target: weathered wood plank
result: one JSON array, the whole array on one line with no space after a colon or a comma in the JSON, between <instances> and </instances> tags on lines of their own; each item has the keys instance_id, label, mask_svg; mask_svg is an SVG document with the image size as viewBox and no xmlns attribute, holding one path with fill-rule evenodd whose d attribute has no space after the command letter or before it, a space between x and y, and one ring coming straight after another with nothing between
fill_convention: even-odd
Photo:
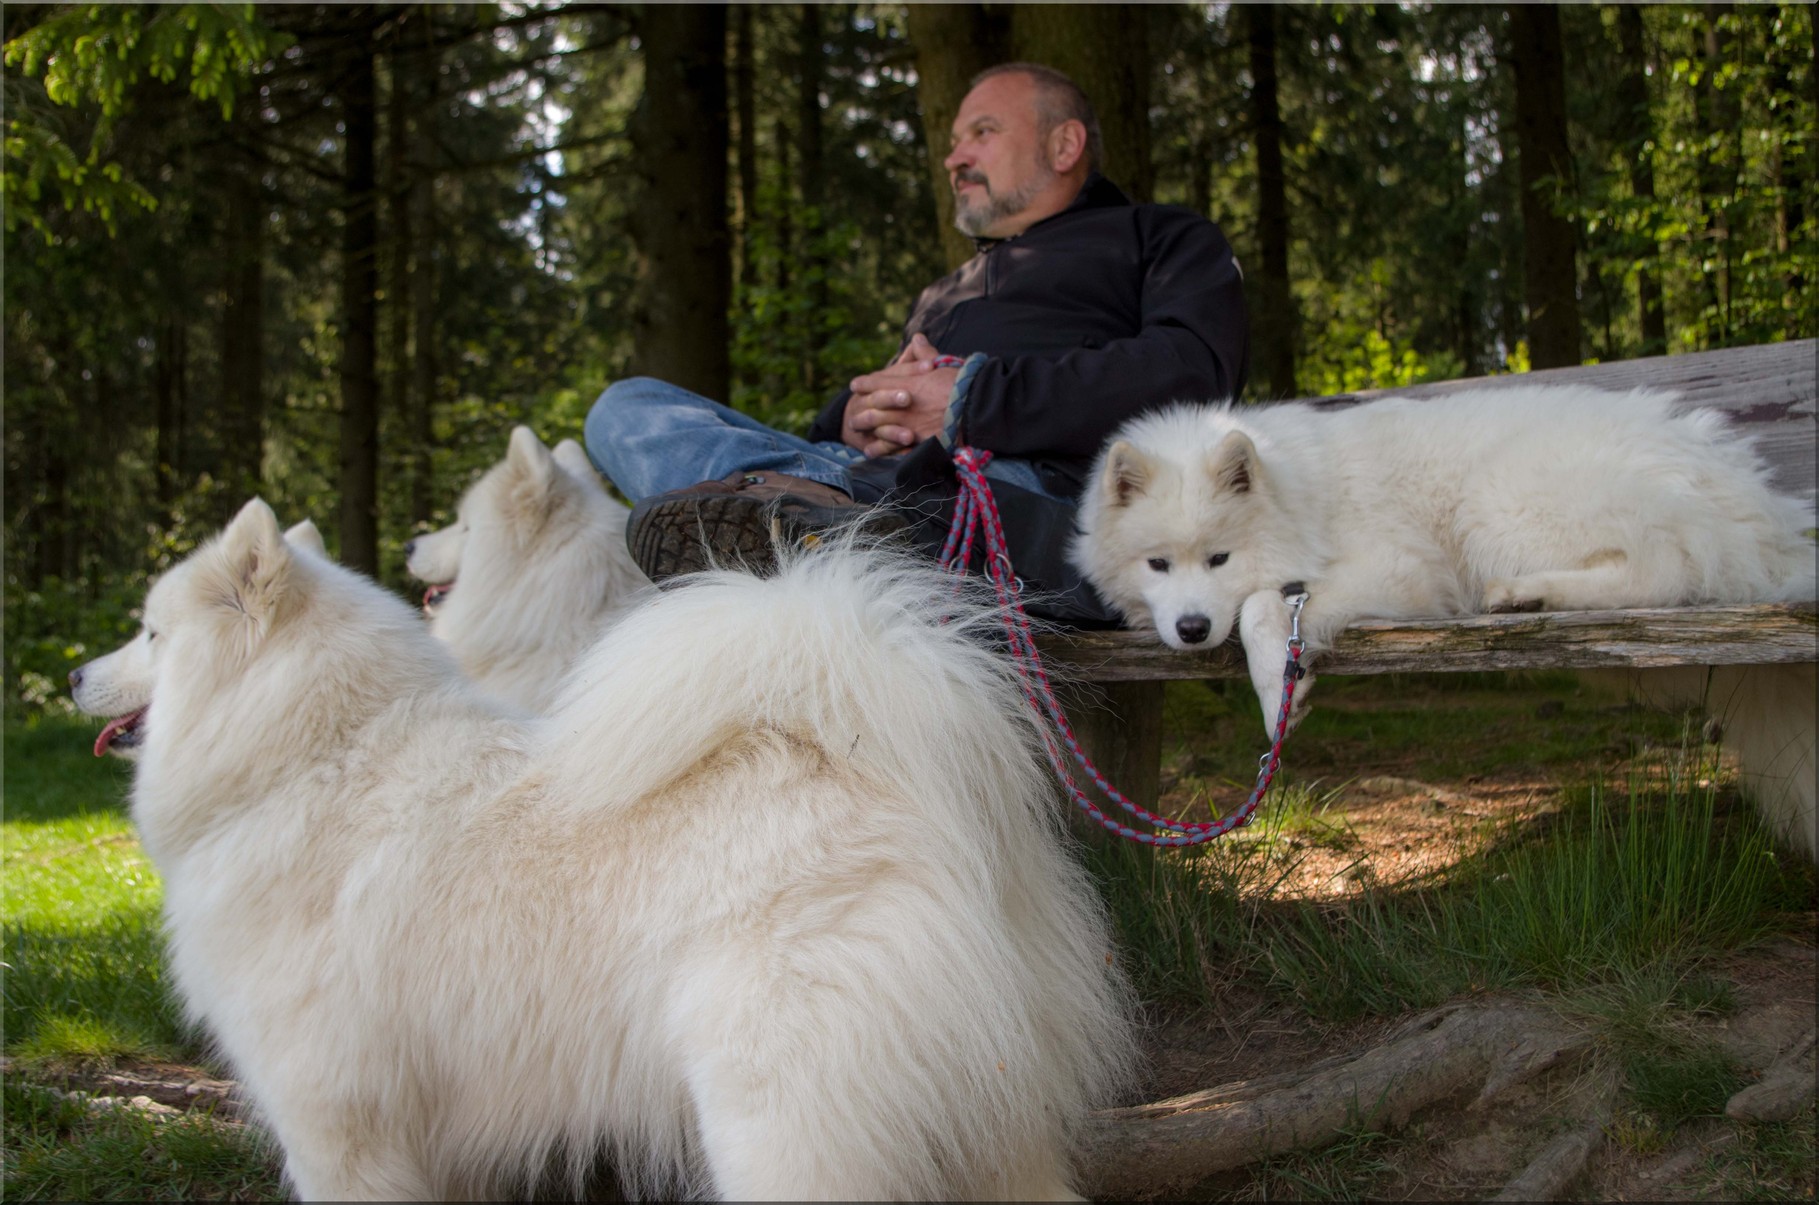
<instances>
[{"instance_id":1,"label":"weathered wood plank","mask_svg":"<svg viewBox=\"0 0 1819 1205\"><path fill-rule=\"evenodd\" d=\"M1361 621L1342 634L1335 647L1309 662L1316 672L1347 675L1488 670L1808 662L1819 660L1819 612L1812 603L1715 607L1486 615L1422 621ZM1246 676L1242 649L1234 642L1204 652L1181 652L1164 647L1151 635L1128 632L1067 632L1046 634L1038 640L1044 658L1062 676L1097 682L1239 678Z\"/></svg>"},{"instance_id":2,"label":"weathered wood plank","mask_svg":"<svg viewBox=\"0 0 1819 1205\"><path fill-rule=\"evenodd\" d=\"M1460 380L1395 389L1371 390L1306 400L1320 409L1341 408L1392 395L1419 398L1439 397L1465 389L1504 389L1536 384L1582 383L1609 390L1647 387L1677 392L1682 409L1709 408L1723 411L1731 424L1746 428L1752 443L1770 466L1775 487L1795 497L1815 498L1816 459L1819 455L1819 421L1815 418L1816 363L1819 359L1819 341L1809 340L1537 371L1532 373Z\"/></svg>"}]
</instances>

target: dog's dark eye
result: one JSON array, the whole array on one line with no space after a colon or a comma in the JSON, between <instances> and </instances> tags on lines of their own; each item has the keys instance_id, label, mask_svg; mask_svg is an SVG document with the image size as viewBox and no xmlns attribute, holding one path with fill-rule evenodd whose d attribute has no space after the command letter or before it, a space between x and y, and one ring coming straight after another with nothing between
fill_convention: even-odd
<instances>
[{"instance_id":1,"label":"dog's dark eye","mask_svg":"<svg viewBox=\"0 0 1819 1205\"><path fill-rule=\"evenodd\" d=\"M1148 566L1153 570L1159 572L1166 573L1170 567L1170 563L1166 558L1158 557L1153 557L1148 560Z\"/></svg>"},{"instance_id":2,"label":"dog's dark eye","mask_svg":"<svg viewBox=\"0 0 1819 1205\"><path fill-rule=\"evenodd\" d=\"M1207 563L1211 567L1218 567L1226 563L1229 559L1229 553L1222 552L1209 557Z\"/></svg>"}]
</instances>

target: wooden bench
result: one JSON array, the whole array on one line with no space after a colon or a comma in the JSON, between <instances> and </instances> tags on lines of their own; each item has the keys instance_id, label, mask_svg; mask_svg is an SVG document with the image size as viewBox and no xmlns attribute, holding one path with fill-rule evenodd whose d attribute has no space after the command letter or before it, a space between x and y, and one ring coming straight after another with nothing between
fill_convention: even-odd
<instances>
[{"instance_id":1,"label":"wooden bench","mask_svg":"<svg viewBox=\"0 0 1819 1205\"><path fill-rule=\"evenodd\" d=\"M1812 604L1486 615L1421 621L1363 621L1349 628L1331 648L1309 663L1321 675L1525 669L1814 662L1819 648L1819 624ZM1538 383L1584 383L1615 391L1644 386L1677 392L1683 407L1721 409L1732 424L1744 427L1769 465L1777 488L1795 497L1816 497L1815 363L1819 342L1793 342L1309 399L1320 409L1365 404L1379 396L1437 397L1464 388L1495 388ZM1149 635L1126 632L1047 633L1038 641L1044 657L1062 678L1081 684L1068 692L1069 717L1091 756L1130 799L1149 808L1159 797L1163 685L1170 680L1247 678L1243 654L1235 639L1216 649L1176 652Z\"/></svg>"}]
</instances>

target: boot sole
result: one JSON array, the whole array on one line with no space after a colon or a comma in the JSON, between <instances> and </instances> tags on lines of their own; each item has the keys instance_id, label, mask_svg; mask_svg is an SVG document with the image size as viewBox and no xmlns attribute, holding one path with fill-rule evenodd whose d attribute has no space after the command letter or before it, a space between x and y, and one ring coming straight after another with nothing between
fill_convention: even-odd
<instances>
[{"instance_id":1,"label":"boot sole","mask_svg":"<svg viewBox=\"0 0 1819 1205\"><path fill-rule=\"evenodd\" d=\"M908 523L895 512L879 509L862 514L809 508L735 495L702 495L652 500L635 508L628 522L627 544L634 561L652 581L710 569L736 569L767 577L776 571L779 548L809 543L817 533L841 523L861 522L868 532L882 537L906 529Z\"/></svg>"}]
</instances>

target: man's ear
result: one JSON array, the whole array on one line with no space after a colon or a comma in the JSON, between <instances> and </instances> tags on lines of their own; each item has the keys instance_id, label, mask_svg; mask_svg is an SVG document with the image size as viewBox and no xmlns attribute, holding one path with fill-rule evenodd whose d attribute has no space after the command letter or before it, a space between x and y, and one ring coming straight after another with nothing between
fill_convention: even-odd
<instances>
[{"instance_id":1,"label":"man's ear","mask_svg":"<svg viewBox=\"0 0 1819 1205\"><path fill-rule=\"evenodd\" d=\"M1067 174L1080 164L1086 152L1087 142L1086 128L1078 119L1070 119L1060 123L1049 132L1048 149L1051 168L1059 174Z\"/></svg>"}]
</instances>

